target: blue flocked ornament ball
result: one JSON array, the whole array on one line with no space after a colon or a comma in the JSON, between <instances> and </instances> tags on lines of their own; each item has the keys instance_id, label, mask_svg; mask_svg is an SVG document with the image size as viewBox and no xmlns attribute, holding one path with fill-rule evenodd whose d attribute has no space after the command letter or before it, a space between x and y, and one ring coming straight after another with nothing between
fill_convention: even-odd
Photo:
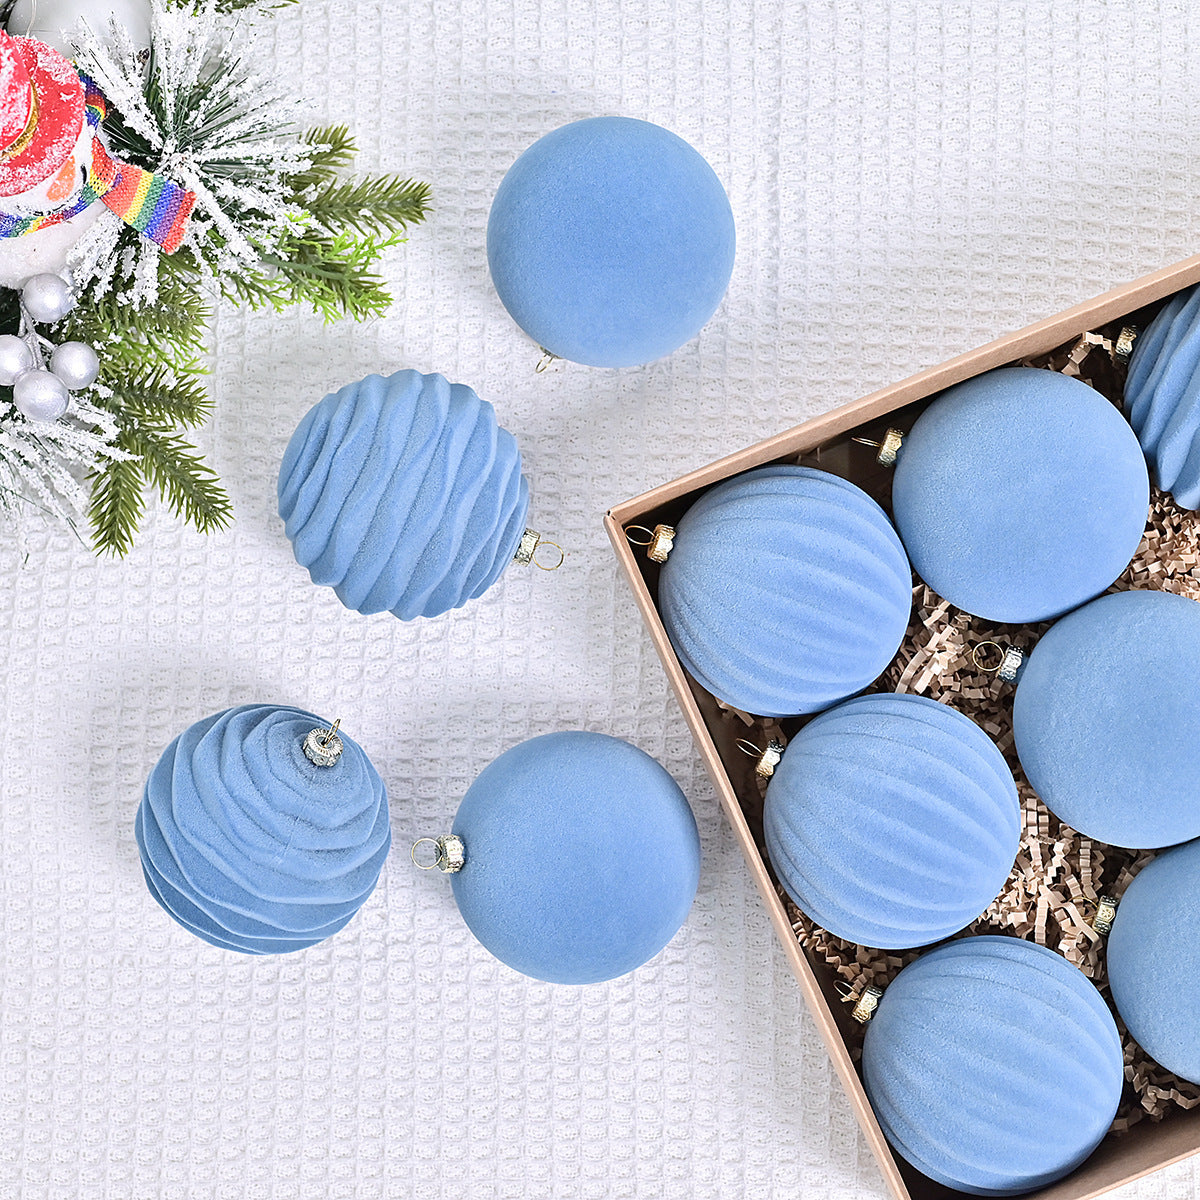
<instances>
[{"instance_id":1,"label":"blue flocked ornament ball","mask_svg":"<svg viewBox=\"0 0 1200 1200\"><path fill-rule=\"evenodd\" d=\"M314 582L331 586L343 604L364 614L389 611L403 620L439 615L483 594L512 562L525 531L529 494L515 438L497 425L493 408L466 385L451 384L441 375L405 370L385 378L375 374L326 396L304 416L287 446L278 477L278 507L298 563L307 568Z\"/></svg>"},{"instance_id":2,"label":"blue flocked ornament ball","mask_svg":"<svg viewBox=\"0 0 1200 1200\"><path fill-rule=\"evenodd\" d=\"M1200 836L1200 807L1197 790L1200 763L1200 602L1165 592L1133 590L1106 595L1061 619L1041 638L1020 673L1013 708L1015 746L1030 783L1050 810L1075 830L1097 840L1125 848L1160 848Z\"/></svg>"},{"instance_id":3,"label":"blue flocked ornament ball","mask_svg":"<svg viewBox=\"0 0 1200 1200\"><path fill-rule=\"evenodd\" d=\"M949 389L921 414L899 450L892 492L893 517L915 571L933 590L962 610L996 623L1032 623L1057 617L1103 592L1125 569L1139 545L1148 515L1149 476L1136 438L1116 407L1086 384L1048 370L1018 367L995 370Z\"/></svg>"},{"instance_id":4,"label":"blue flocked ornament ball","mask_svg":"<svg viewBox=\"0 0 1200 1200\"><path fill-rule=\"evenodd\" d=\"M1016 1195L1049 1185L1081 1164L1105 1135L1115 1115L1123 1085L1123 1055L1116 1024L1095 987L1077 968L1047 948L1015 938L987 936L955 940L928 952L903 969L886 989L866 1030L862 1066L865 1089L885 1136L903 1158L935 1181L973 1195Z\"/></svg>"},{"instance_id":5,"label":"blue flocked ornament ball","mask_svg":"<svg viewBox=\"0 0 1200 1200\"><path fill-rule=\"evenodd\" d=\"M1139 872L1122 896L1107 944L1107 973L1113 1000L1132 1037L1148 1054L1168 1070L1192 1083L1200 1083L1200 950L1200 841L1193 841L1163 852Z\"/></svg>"},{"instance_id":6,"label":"blue flocked ornament ball","mask_svg":"<svg viewBox=\"0 0 1200 1200\"><path fill-rule=\"evenodd\" d=\"M1190 510L1200 509L1200 286L1177 294L1167 303L1135 343L1125 387L1125 412L1153 469L1157 486L1170 493L1179 505Z\"/></svg>"},{"instance_id":7,"label":"blue flocked ornament ball","mask_svg":"<svg viewBox=\"0 0 1200 1200\"><path fill-rule=\"evenodd\" d=\"M374 890L391 842L386 788L363 750L345 734L331 733L327 722L295 708L249 704L225 710L192 725L169 745L148 778L134 826L146 882L153 897L179 924L212 945L249 954L281 953L303 949L327 938L347 924Z\"/></svg>"},{"instance_id":8,"label":"blue flocked ornament ball","mask_svg":"<svg viewBox=\"0 0 1200 1200\"><path fill-rule=\"evenodd\" d=\"M776 717L816 712L867 687L888 666L906 632L912 601L912 577L902 545L882 509L858 487L837 476L807 467L774 465L747 472L709 490L679 520L673 548L661 571L658 597L663 623L684 669L717 698L748 713Z\"/></svg>"},{"instance_id":9,"label":"blue flocked ornament ball","mask_svg":"<svg viewBox=\"0 0 1200 1200\"><path fill-rule=\"evenodd\" d=\"M973 721L948 707L923 697L888 693L856 697L818 715L793 738L771 780L765 797L764 830L768 856L779 880L800 909L824 929L847 941L887 949L916 947L940 940L968 925L996 898L1011 870L1020 838L1020 809L1015 783L999 749Z\"/></svg>"},{"instance_id":10,"label":"blue flocked ornament ball","mask_svg":"<svg viewBox=\"0 0 1200 1200\"><path fill-rule=\"evenodd\" d=\"M552 983L587 984L623 976L655 956L677 932L689 912L699 882L700 844L694 819L685 797L668 772L646 753L619 738L575 730L536 737L510 749L486 767L464 795L451 829L464 846L465 864L451 877L455 900L470 930L491 953L518 972Z\"/></svg>"},{"instance_id":11,"label":"blue flocked ornament ball","mask_svg":"<svg viewBox=\"0 0 1200 1200\"><path fill-rule=\"evenodd\" d=\"M626 117L608 116L573 122L542 137L518 158L503 179L492 204L487 231L488 264L499 297L517 324L538 344L556 357L598 367L626 367L662 358L696 336L716 310L728 286L734 262L735 234L732 210L721 183L705 159L684 140L658 125Z\"/></svg>"}]
</instances>

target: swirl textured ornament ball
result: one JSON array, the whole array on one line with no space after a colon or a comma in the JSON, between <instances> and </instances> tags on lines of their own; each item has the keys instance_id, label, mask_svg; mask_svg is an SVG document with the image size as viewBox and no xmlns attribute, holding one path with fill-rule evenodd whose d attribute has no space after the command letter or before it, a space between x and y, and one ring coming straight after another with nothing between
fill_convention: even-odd
<instances>
[{"instance_id":1,"label":"swirl textured ornament ball","mask_svg":"<svg viewBox=\"0 0 1200 1200\"><path fill-rule=\"evenodd\" d=\"M1124 394L1126 414L1151 465L1159 488L1169 492L1181 507L1200 510L1200 288L1195 287L1173 296L1137 340L1130 361Z\"/></svg>"},{"instance_id":2,"label":"swirl textured ornament ball","mask_svg":"<svg viewBox=\"0 0 1200 1200\"><path fill-rule=\"evenodd\" d=\"M451 830L465 847L465 865L451 877L455 900L470 930L492 954L522 974L553 983L584 984L608 980L633 971L661 951L685 921L699 884L700 844L691 808L670 774L649 755L619 738L575 730L536 737L511 748L486 767L464 795Z\"/></svg>"},{"instance_id":3,"label":"swirl textured ornament ball","mask_svg":"<svg viewBox=\"0 0 1200 1200\"><path fill-rule=\"evenodd\" d=\"M1050 810L1076 831L1112 845L1143 850L1171 845L1200 836L1200 806L1197 802L1200 763L1200 603L1166 592L1132 590L1103 596L1057 622L1040 640L1019 674L1013 709L1015 746L1029 782Z\"/></svg>"},{"instance_id":4,"label":"swirl textured ornament ball","mask_svg":"<svg viewBox=\"0 0 1200 1200\"><path fill-rule=\"evenodd\" d=\"M887 693L856 697L818 715L792 739L767 788L764 811L765 844L775 873L799 908L824 929L845 940L883 949L909 948L939 941L969 924L996 898L1011 870L1020 839L1020 808L1015 783L999 749L973 721L944 705L920 696Z\"/></svg>"},{"instance_id":5,"label":"swirl textured ornament ball","mask_svg":"<svg viewBox=\"0 0 1200 1200\"><path fill-rule=\"evenodd\" d=\"M708 490L679 520L672 552L661 569L658 601L666 631L684 668L719 700L756 715L779 717L816 712L865 688L887 667L905 635L911 607L912 576L903 547L882 509L863 491L842 478L807 467L776 465L750 471Z\"/></svg>"},{"instance_id":6,"label":"swirl textured ornament ball","mask_svg":"<svg viewBox=\"0 0 1200 1200\"><path fill-rule=\"evenodd\" d=\"M1015 938L987 936L956 940L930 951L906 967L886 989L866 1030L862 1064L865 1089L885 1136L900 1155L932 1180L973 1195L1017 1195L1048 1185L1078 1167L1104 1137L1115 1115L1123 1085L1123 1054L1115 1022L1093 984L1074 966L1044 947Z\"/></svg>"},{"instance_id":7,"label":"swirl textured ornament ball","mask_svg":"<svg viewBox=\"0 0 1200 1200\"><path fill-rule=\"evenodd\" d=\"M717 309L728 286L734 262L735 234L732 210L721 183L705 159L683 139L653 123L611 115L577 121L545 135L519 157L502 180L491 207L487 233L488 264L499 297L514 320L536 343L555 356L599 368L632 366L661 358L695 337Z\"/></svg>"},{"instance_id":8,"label":"swirl textured ornament ball","mask_svg":"<svg viewBox=\"0 0 1200 1200\"><path fill-rule=\"evenodd\" d=\"M512 562L525 531L529 494L515 438L497 425L493 408L463 384L450 384L443 376L406 370L385 378L375 374L325 397L300 422L283 456L278 483L278 507L298 562L308 569L313 582L331 586L345 606L366 614L389 611L403 620L436 616L483 594Z\"/></svg>"},{"instance_id":9,"label":"swirl textured ornament ball","mask_svg":"<svg viewBox=\"0 0 1200 1200\"><path fill-rule=\"evenodd\" d=\"M966 612L997 623L1029 623L1055 618L1100 594L1121 574L1135 553L1145 528L1149 499L1148 472L1136 438L1116 407L1084 383L1049 370L1017 367L995 370L948 389L921 414L899 451L892 492L893 517L915 571L935 592Z\"/></svg>"},{"instance_id":10,"label":"swirl textured ornament ball","mask_svg":"<svg viewBox=\"0 0 1200 1200\"><path fill-rule=\"evenodd\" d=\"M249 954L283 953L303 949L327 938L349 922L376 886L391 840L386 788L363 750L345 734L329 736L326 722L296 708L245 704L196 722L170 744L149 776L134 826L146 882L154 898L179 924L212 945Z\"/></svg>"},{"instance_id":11,"label":"swirl textured ornament ball","mask_svg":"<svg viewBox=\"0 0 1200 1200\"><path fill-rule=\"evenodd\" d=\"M1195 1017L1200 1008L1200 943L1195 934L1200 925L1200 841L1193 841L1163 852L1137 874L1121 899L1107 945L1107 973L1113 1000L1132 1037L1150 1056L1173 1073L1194 1083L1200 1083L1200 1025Z\"/></svg>"}]
</instances>

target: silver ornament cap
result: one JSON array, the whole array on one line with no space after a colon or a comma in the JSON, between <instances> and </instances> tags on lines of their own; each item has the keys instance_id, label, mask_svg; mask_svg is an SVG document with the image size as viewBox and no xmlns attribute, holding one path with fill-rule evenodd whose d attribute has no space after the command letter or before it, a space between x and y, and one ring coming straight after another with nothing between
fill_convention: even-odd
<instances>
[{"instance_id":1,"label":"silver ornament cap","mask_svg":"<svg viewBox=\"0 0 1200 1200\"><path fill-rule=\"evenodd\" d=\"M50 369L65 385L70 391L77 391L88 387L95 382L99 372L99 358L94 349L88 344L77 341L70 341L56 346L51 356Z\"/></svg>"},{"instance_id":2,"label":"silver ornament cap","mask_svg":"<svg viewBox=\"0 0 1200 1200\"><path fill-rule=\"evenodd\" d=\"M311 730L302 743L303 752L310 762L319 767L331 767L339 760L344 748L343 741L336 735L340 724L340 716L328 729L322 728Z\"/></svg>"},{"instance_id":3,"label":"silver ornament cap","mask_svg":"<svg viewBox=\"0 0 1200 1200\"><path fill-rule=\"evenodd\" d=\"M34 355L28 344L21 338L13 334L0 335L0 385L11 386L23 375L34 368Z\"/></svg>"},{"instance_id":4,"label":"silver ornament cap","mask_svg":"<svg viewBox=\"0 0 1200 1200\"><path fill-rule=\"evenodd\" d=\"M70 312L75 306L75 299L67 282L56 274L44 273L32 277L24 284L21 296L22 304L31 318L37 323L51 323L59 320Z\"/></svg>"},{"instance_id":5,"label":"silver ornament cap","mask_svg":"<svg viewBox=\"0 0 1200 1200\"><path fill-rule=\"evenodd\" d=\"M18 378L13 386L13 399L18 410L29 420L37 422L54 422L64 414L69 404L69 394L66 386L58 377L43 369L29 371Z\"/></svg>"}]
</instances>

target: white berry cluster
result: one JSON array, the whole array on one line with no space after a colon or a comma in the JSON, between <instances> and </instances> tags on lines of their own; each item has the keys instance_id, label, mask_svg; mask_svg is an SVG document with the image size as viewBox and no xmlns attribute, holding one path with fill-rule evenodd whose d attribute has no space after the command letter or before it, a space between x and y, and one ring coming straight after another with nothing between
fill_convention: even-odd
<instances>
[{"instance_id":1,"label":"white berry cluster","mask_svg":"<svg viewBox=\"0 0 1200 1200\"><path fill-rule=\"evenodd\" d=\"M26 281L20 293L21 323L19 334L0 334L0 384L12 387L14 405L29 421L56 422L68 409L70 392L89 387L98 376L99 360L94 349L85 343L73 341L55 345L37 333L36 324L59 321L74 308L76 301L68 284L57 274L38 274ZM46 363L45 351L50 351L49 366Z\"/></svg>"}]
</instances>

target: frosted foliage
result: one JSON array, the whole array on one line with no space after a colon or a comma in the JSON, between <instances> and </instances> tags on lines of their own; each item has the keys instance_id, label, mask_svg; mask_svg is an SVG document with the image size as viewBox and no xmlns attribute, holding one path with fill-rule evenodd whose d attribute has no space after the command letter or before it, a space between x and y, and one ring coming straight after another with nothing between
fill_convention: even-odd
<instances>
[{"instance_id":1,"label":"frosted foliage","mask_svg":"<svg viewBox=\"0 0 1200 1200\"><path fill-rule=\"evenodd\" d=\"M150 148L150 168L195 193L196 202L184 243L211 280L234 275L274 252L285 234L307 223L305 215L287 202L291 178L309 166L313 147L296 137L299 97L282 91L247 64L248 23L241 16L220 14L210 5L168 7L159 0L151 0L152 56L148 71L127 33L113 22L104 39L85 25L78 38L80 68L94 79L129 129ZM153 303L157 296L159 253L140 247L135 255L124 257L98 234L78 263L77 282L92 284L101 295L115 286L136 304Z\"/></svg>"}]
</instances>

